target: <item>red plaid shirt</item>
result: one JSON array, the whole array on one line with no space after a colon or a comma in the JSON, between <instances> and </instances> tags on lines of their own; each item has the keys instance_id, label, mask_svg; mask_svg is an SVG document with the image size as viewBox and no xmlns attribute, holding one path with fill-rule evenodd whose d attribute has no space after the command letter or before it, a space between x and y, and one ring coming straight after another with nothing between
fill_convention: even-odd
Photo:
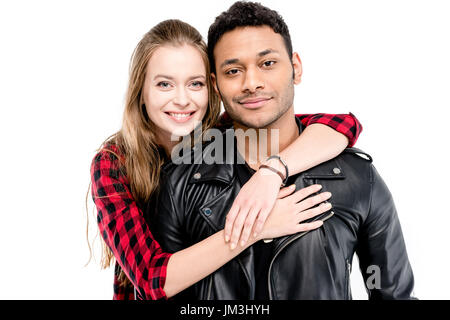
<instances>
[{"instance_id":1,"label":"red plaid shirt","mask_svg":"<svg viewBox=\"0 0 450 320\"><path fill-rule=\"evenodd\" d=\"M111 249L116 259L114 283L114 294L113 299L118 300L134 299L134 287L144 299L167 299L163 289L166 277L167 265L171 254L163 252L159 244L154 239L143 216L141 209L133 198L130 189L130 185L123 167L123 157L116 146L108 144L107 148L122 158L120 160L113 154L103 149L95 155L91 165L92 195L97 209L97 220L100 233L107 246ZM329 114L296 115L305 126L315 123L321 123L329 126L348 137L349 141L349 147L353 146L362 130L362 126L354 115L350 114L337 115ZM132 284L128 286L121 286L117 277L120 270L124 270ZM222 114L221 125L226 126L230 119L227 114Z\"/></svg>"}]
</instances>

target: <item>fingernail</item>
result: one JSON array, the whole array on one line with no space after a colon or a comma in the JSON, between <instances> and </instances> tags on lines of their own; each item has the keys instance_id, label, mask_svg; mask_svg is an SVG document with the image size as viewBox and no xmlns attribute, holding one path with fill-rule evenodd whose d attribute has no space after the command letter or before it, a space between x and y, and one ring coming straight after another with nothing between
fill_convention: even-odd
<instances>
[{"instance_id":1,"label":"fingernail","mask_svg":"<svg viewBox=\"0 0 450 320\"><path fill-rule=\"evenodd\" d=\"M322 185L318 184L317 187L317 188L319 191L322 187Z\"/></svg>"},{"instance_id":2,"label":"fingernail","mask_svg":"<svg viewBox=\"0 0 450 320\"><path fill-rule=\"evenodd\" d=\"M232 242L234 243L231 243L230 248L232 250L234 250L236 247L236 243Z\"/></svg>"},{"instance_id":3,"label":"fingernail","mask_svg":"<svg viewBox=\"0 0 450 320\"><path fill-rule=\"evenodd\" d=\"M227 234L225 237L225 242L229 242L230 238Z\"/></svg>"},{"instance_id":4,"label":"fingernail","mask_svg":"<svg viewBox=\"0 0 450 320\"><path fill-rule=\"evenodd\" d=\"M324 196L331 197L332 194L329 192L325 192L324 194L326 195Z\"/></svg>"},{"instance_id":5,"label":"fingernail","mask_svg":"<svg viewBox=\"0 0 450 320\"><path fill-rule=\"evenodd\" d=\"M288 188L294 189L297 187L295 186L297 185L293 184Z\"/></svg>"},{"instance_id":6,"label":"fingernail","mask_svg":"<svg viewBox=\"0 0 450 320\"><path fill-rule=\"evenodd\" d=\"M257 236L257 232L254 232L253 235L254 238L258 237Z\"/></svg>"},{"instance_id":7,"label":"fingernail","mask_svg":"<svg viewBox=\"0 0 450 320\"><path fill-rule=\"evenodd\" d=\"M245 242L243 239L240 243L242 247L244 246L246 242Z\"/></svg>"}]
</instances>

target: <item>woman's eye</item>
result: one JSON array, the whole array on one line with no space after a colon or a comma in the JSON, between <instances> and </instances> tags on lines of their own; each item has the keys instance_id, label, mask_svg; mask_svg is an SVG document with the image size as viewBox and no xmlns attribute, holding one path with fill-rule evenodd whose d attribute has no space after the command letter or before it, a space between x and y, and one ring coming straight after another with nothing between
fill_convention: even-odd
<instances>
[{"instance_id":1,"label":"woman's eye","mask_svg":"<svg viewBox=\"0 0 450 320\"><path fill-rule=\"evenodd\" d=\"M158 83L157 86L162 88L165 89L169 88L170 87L170 83L165 81L162 81Z\"/></svg>"},{"instance_id":2,"label":"woman's eye","mask_svg":"<svg viewBox=\"0 0 450 320\"><path fill-rule=\"evenodd\" d=\"M203 82L199 81L195 81L191 83L191 86L195 88L200 88L204 87L205 84Z\"/></svg>"}]
</instances>

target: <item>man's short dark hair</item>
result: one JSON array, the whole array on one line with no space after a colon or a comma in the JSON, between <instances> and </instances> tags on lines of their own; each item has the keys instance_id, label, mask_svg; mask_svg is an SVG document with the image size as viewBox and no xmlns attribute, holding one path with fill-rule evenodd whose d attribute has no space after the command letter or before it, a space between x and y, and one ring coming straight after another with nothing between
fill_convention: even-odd
<instances>
[{"instance_id":1,"label":"man's short dark hair","mask_svg":"<svg viewBox=\"0 0 450 320\"><path fill-rule=\"evenodd\" d=\"M212 72L216 73L214 54L214 49L217 43L225 33L233 30L238 27L255 26L270 26L274 32L280 34L283 38L289 57L292 57L292 44L288 28L282 17L277 12L266 7L257 2L238 1L231 6L228 10L222 13L215 19L214 23L210 26L208 34L208 54Z\"/></svg>"}]
</instances>

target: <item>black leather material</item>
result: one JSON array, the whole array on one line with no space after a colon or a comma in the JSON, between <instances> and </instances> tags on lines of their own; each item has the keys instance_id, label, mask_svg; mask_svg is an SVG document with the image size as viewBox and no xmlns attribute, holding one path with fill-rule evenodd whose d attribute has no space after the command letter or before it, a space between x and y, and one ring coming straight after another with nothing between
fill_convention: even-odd
<instances>
[{"instance_id":1,"label":"black leather material","mask_svg":"<svg viewBox=\"0 0 450 320\"><path fill-rule=\"evenodd\" d=\"M358 254L361 272L366 283L369 299L411 299L414 281L396 209L390 192L373 165L371 157L360 150L351 147L336 158L289 178L288 184L295 183L297 189L318 183L323 186L322 190L331 192L332 215L321 228L305 233L274 239L272 258L267 279L270 299L351 299L349 280L351 266L354 254ZM241 186L233 164L186 164L176 165L170 164L164 168L163 183L156 215L152 220L152 232L165 251L176 252L200 241L224 228L226 216ZM179 294L178 297L194 299L253 299L255 294L254 251L251 247L208 277ZM377 266L380 271L380 286L375 288L369 284L373 272L367 272L368 266ZM330 211L322 216L330 216ZM207 153L209 145L204 148Z\"/></svg>"}]
</instances>

